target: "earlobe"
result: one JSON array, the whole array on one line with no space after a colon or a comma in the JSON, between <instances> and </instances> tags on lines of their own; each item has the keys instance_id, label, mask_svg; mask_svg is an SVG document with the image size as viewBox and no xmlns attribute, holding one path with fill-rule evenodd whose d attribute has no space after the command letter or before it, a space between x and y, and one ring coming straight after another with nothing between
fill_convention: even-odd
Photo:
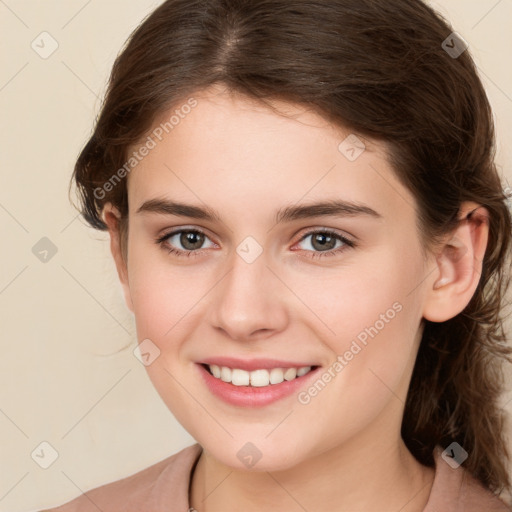
<instances>
[{"instance_id":1,"label":"earlobe","mask_svg":"<svg viewBox=\"0 0 512 512\"><path fill-rule=\"evenodd\" d=\"M462 311L470 301L478 285L482 269L482 265L487 245L489 226L489 214L485 208L471 202L462 204L459 214L459 224L442 245L435 258L436 270L428 281L427 286L429 286L423 312L423 318L433 322L442 322L454 317Z\"/></svg>"},{"instance_id":2,"label":"earlobe","mask_svg":"<svg viewBox=\"0 0 512 512\"><path fill-rule=\"evenodd\" d=\"M111 253L114 259L119 279L122 286L126 304L130 311L134 311L129 285L127 263L124 258L121 247L121 243L119 223L121 216L119 210L109 202L104 207L102 213L102 218L106 225L107 225L110 237L110 245Z\"/></svg>"}]
</instances>

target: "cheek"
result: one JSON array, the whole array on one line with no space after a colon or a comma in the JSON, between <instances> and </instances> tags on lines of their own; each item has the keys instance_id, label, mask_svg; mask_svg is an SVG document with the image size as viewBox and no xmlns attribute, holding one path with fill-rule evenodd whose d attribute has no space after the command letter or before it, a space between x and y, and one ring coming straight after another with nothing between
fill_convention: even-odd
<instances>
[{"instance_id":1,"label":"cheek","mask_svg":"<svg viewBox=\"0 0 512 512\"><path fill-rule=\"evenodd\" d=\"M421 320L421 291L418 285L424 277L423 261L417 248L409 248L404 244L379 253L379 257L363 264L364 272L349 268L341 269L338 276L320 281L305 277L296 293L308 298L308 306L320 317L324 328L317 321L319 338L332 355L332 364L337 360L341 364L332 370L336 375L334 387L339 390L339 399L345 402L347 406L356 404L389 399L390 388L396 391L405 372L412 366L416 348L417 335Z\"/></svg>"},{"instance_id":2,"label":"cheek","mask_svg":"<svg viewBox=\"0 0 512 512\"><path fill-rule=\"evenodd\" d=\"M172 346L168 341L176 337L176 333L182 331L184 327L196 313L195 309L208 289L208 281L205 275L194 265L172 265L166 261L166 254L164 250L157 251L153 248L144 249L140 243L141 247L132 246L129 260L128 269L131 299L133 304L139 340L149 338L164 352L167 346Z\"/></svg>"},{"instance_id":3,"label":"cheek","mask_svg":"<svg viewBox=\"0 0 512 512\"><path fill-rule=\"evenodd\" d=\"M377 249L353 260L346 266L341 266L337 269L321 269L315 273L288 275L288 282L294 282L294 292L304 299L305 304L314 315L310 314L303 308L303 318L317 318L318 332L327 333L322 339L331 340L330 346L339 354L348 349L352 340L358 339L362 342L378 337L383 338L385 333L393 333L388 342L401 346L403 337L395 336L400 332L407 333L406 340L410 338L418 324L421 303L417 288L425 276L422 259L417 248L398 243L393 246Z\"/></svg>"},{"instance_id":4,"label":"cheek","mask_svg":"<svg viewBox=\"0 0 512 512\"><path fill-rule=\"evenodd\" d=\"M203 298L212 284L208 285L208 278L191 267L167 265L162 258L145 258L142 251L135 251L131 255L131 266L129 270L130 290L135 317L138 342L148 339L156 346L157 357L145 369L156 390L164 402L182 424L186 424L189 431L193 431L195 423L189 424L189 416L190 396L182 384L192 378L185 367L189 364L183 349L204 316L204 311L201 307Z\"/></svg>"}]
</instances>

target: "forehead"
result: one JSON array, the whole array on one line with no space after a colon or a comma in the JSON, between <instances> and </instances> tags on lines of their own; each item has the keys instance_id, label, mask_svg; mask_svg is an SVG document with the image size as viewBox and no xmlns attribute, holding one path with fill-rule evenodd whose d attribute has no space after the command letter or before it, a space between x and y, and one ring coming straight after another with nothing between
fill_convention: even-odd
<instances>
[{"instance_id":1,"label":"forehead","mask_svg":"<svg viewBox=\"0 0 512 512\"><path fill-rule=\"evenodd\" d=\"M214 88L192 95L161 115L154 124L147 138L141 142L152 147L131 172L128 179L129 202L131 212L148 199L168 195L176 199L228 206L238 204L255 211L264 207L279 207L284 202L319 199L334 196L352 201L372 201L375 208L388 209L405 200L411 205L413 201L408 192L397 180L388 162L385 144L352 133L347 129L331 123L308 107L276 100L271 101L276 111L252 99Z\"/></svg>"}]
</instances>

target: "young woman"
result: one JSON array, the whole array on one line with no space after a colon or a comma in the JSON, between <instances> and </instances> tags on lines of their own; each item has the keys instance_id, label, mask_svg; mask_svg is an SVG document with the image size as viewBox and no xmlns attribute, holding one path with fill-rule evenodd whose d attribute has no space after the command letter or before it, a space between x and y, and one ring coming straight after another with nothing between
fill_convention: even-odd
<instances>
[{"instance_id":1,"label":"young woman","mask_svg":"<svg viewBox=\"0 0 512 512\"><path fill-rule=\"evenodd\" d=\"M129 310L135 315L141 358L160 397L197 443L138 473L87 492L54 511L304 511L455 512L511 510L498 495L510 490L508 451L503 432L505 413L497 406L503 384L503 362L512 360L502 327L503 299L510 273L511 216L495 165L492 113L466 44L434 11L418 0L168 0L155 10L134 33L113 67L108 92L94 132L78 159L74 174L84 218L95 228L109 230L112 251Z\"/></svg>"}]
</instances>

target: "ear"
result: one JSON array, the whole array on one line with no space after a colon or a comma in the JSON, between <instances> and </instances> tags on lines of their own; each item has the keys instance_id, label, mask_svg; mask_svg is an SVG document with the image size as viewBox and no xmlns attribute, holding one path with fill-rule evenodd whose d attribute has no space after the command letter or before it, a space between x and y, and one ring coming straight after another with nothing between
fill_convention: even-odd
<instances>
[{"instance_id":1,"label":"ear","mask_svg":"<svg viewBox=\"0 0 512 512\"><path fill-rule=\"evenodd\" d=\"M425 319L434 322L442 322L454 317L462 311L470 301L477 287L482 271L482 265L487 245L489 229L489 213L484 207L472 202L464 202L459 211L459 225L445 240L435 256L436 269L428 280L428 288L423 313Z\"/></svg>"},{"instance_id":2,"label":"ear","mask_svg":"<svg viewBox=\"0 0 512 512\"><path fill-rule=\"evenodd\" d=\"M127 264L123 257L121 247L119 225L119 220L121 217L119 210L110 203L106 203L103 209L102 214L103 221L107 225L110 237L110 249L116 265L118 275L122 286L126 304L132 313L134 309L131 297L129 285Z\"/></svg>"}]
</instances>

